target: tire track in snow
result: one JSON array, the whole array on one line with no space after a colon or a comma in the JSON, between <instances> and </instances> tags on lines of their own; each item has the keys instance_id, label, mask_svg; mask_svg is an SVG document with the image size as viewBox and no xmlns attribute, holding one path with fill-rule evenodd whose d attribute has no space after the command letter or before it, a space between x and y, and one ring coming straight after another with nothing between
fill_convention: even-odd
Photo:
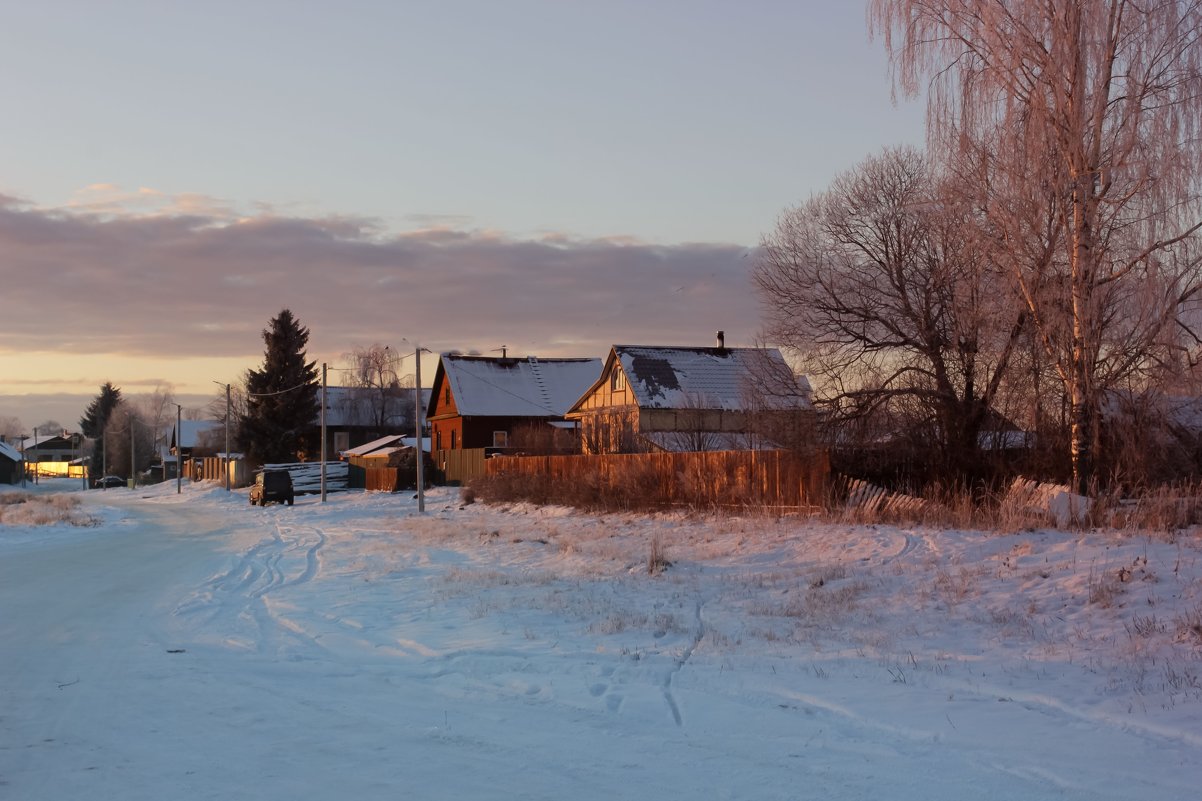
<instances>
[{"instance_id":1,"label":"tire track in snow","mask_svg":"<svg viewBox=\"0 0 1202 801\"><path fill-rule=\"evenodd\" d=\"M260 651L277 646L281 635L296 638L311 646L314 640L300 627L275 613L268 602L273 593L311 581L320 573L321 551L327 540L324 530L310 526L296 527L277 524L270 537L249 548L226 570L211 577L187 600L177 606L173 615L178 619L191 621L199 629L211 628L235 633L224 640L226 644Z\"/></svg>"}]
</instances>

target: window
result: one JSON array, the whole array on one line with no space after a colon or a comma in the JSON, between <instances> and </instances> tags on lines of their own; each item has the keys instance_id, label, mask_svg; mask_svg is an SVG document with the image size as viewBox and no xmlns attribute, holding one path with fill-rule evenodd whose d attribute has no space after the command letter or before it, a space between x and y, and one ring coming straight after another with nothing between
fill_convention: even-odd
<instances>
[{"instance_id":1,"label":"window","mask_svg":"<svg viewBox=\"0 0 1202 801\"><path fill-rule=\"evenodd\" d=\"M456 442L457 438L456 436L457 432L453 429L450 433L450 449L454 450L457 446Z\"/></svg>"},{"instance_id":2,"label":"window","mask_svg":"<svg viewBox=\"0 0 1202 801\"><path fill-rule=\"evenodd\" d=\"M493 447L500 448L504 448L508 446L508 432L504 431L493 431Z\"/></svg>"},{"instance_id":3,"label":"window","mask_svg":"<svg viewBox=\"0 0 1202 801\"><path fill-rule=\"evenodd\" d=\"M616 391L624 390L626 385L624 375L620 367L615 366L611 375L611 390Z\"/></svg>"},{"instance_id":4,"label":"window","mask_svg":"<svg viewBox=\"0 0 1202 801\"><path fill-rule=\"evenodd\" d=\"M349 449L350 447L350 433L345 431L341 432L335 432L333 441L335 454L340 453Z\"/></svg>"},{"instance_id":5,"label":"window","mask_svg":"<svg viewBox=\"0 0 1202 801\"><path fill-rule=\"evenodd\" d=\"M444 403L449 406L451 402L451 395L450 388L446 387L444 391Z\"/></svg>"}]
</instances>

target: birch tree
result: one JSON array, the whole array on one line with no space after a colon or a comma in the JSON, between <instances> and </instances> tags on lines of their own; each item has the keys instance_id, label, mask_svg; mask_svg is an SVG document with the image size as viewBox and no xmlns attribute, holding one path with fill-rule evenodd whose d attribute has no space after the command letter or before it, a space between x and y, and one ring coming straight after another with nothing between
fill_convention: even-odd
<instances>
[{"instance_id":1,"label":"birch tree","mask_svg":"<svg viewBox=\"0 0 1202 801\"><path fill-rule=\"evenodd\" d=\"M1097 476L1100 409L1105 391L1119 382L1154 373L1200 341L1191 326L1199 288L1198 234L1202 221L1199 205L1202 102L1202 3L1167 0L869 0L871 32L881 35L893 60L896 85L908 94L927 91L930 146L966 155L980 176L981 208L1010 256L1009 270L1070 404L1070 447L1074 484L1083 492Z\"/></svg>"}]
</instances>

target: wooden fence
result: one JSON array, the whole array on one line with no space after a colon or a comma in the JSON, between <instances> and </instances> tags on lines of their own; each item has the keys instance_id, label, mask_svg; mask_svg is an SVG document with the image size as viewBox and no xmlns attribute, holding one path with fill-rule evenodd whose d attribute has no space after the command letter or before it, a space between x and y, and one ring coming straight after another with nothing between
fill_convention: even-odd
<instances>
[{"instance_id":1,"label":"wooden fence","mask_svg":"<svg viewBox=\"0 0 1202 801\"><path fill-rule=\"evenodd\" d=\"M383 467L381 468L363 468L364 476L364 489L367 491L396 492L400 483L399 469L392 467Z\"/></svg>"},{"instance_id":2,"label":"wooden fence","mask_svg":"<svg viewBox=\"0 0 1202 801\"><path fill-rule=\"evenodd\" d=\"M434 451L434 460L437 467L442 472L445 483L449 485L464 485L472 479L486 474L486 462L492 459L486 460L486 448L472 449L440 450Z\"/></svg>"},{"instance_id":3,"label":"wooden fence","mask_svg":"<svg viewBox=\"0 0 1202 801\"><path fill-rule=\"evenodd\" d=\"M553 494L571 497L575 486L600 498L630 498L632 504L659 506L686 506L694 508L746 508L796 511L816 508L822 503L829 474L829 457L824 451L805 458L787 451L723 451L703 452L560 456L495 457L485 461L486 476L514 476L558 488Z\"/></svg>"},{"instance_id":4,"label":"wooden fence","mask_svg":"<svg viewBox=\"0 0 1202 801\"><path fill-rule=\"evenodd\" d=\"M191 464L185 466L186 476L193 481L219 481L224 482L223 464L226 460L221 457L195 457L190 460ZM228 466L231 486L238 487L245 486L248 482L246 463L240 459L229 460Z\"/></svg>"}]
</instances>

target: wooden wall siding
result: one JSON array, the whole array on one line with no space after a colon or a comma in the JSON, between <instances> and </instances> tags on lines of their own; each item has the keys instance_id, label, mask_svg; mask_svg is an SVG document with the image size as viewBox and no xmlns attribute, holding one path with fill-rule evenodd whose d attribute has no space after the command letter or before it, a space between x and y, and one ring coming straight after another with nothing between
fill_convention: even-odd
<instances>
[{"instance_id":1,"label":"wooden wall siding","mask_svg":"<svg viewBox=\"0 0 1202 801\"><path fill-rule=\"evenodd\" d=\"M485 462L485 475L515 474L566 482L599 479L601 491L635 481L645 488L650 503L695 508L736 508L781 511L803 511L818 507L824 500L830 469L828 455L824 452L804 458L787 451L721 451L697 453L666 453L494 458Z\"/></svg>"},{"instance_id":2,"label":"wooden wall siding","mask_svg":"<svg viewBox=\"0 0 1202 801\"><path fill-rule=\"evenodd\" d=\"M486 449L482 448L450 450L446 449L435 451L434 457L439 469L443 471L445 482L450 485L461 485L476 477L484 475L486 462L499 461L495 459L485 460Z\"/></svg>"},{"instance_id":3,"label":"wooden wall siding","mask_svg":"<svg viewBox=\"0 0 1202 801\"><path fill-rule=\"evenodd\" d=\"M616 390L612 389L612 378L613 372L621 372L621 365L615 362L612 371L604 373L600 384L595 391L589 395L581 406L581 410L597 410L615 407L626 407L635 405L634 397L624 376L621 385L621 389Z\"/></svg>"}]
</instances>

